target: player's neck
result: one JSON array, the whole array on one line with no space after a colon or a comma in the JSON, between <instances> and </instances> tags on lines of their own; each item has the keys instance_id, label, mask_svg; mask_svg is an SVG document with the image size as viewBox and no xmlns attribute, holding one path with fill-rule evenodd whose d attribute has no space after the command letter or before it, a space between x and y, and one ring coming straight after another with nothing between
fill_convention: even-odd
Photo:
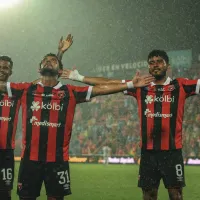
<instances>
[{"instance_id":1,"label":"player's neck","mask_svg":"<svg viewBox=\"0 0 200 200\"><path fill-rule=\"evenodd\" d=\"M156 80L153 82L157 85L162 85L166 82L167 78L166 76L161 79L157 80Z\"/></svg>"},{"instance_id":2,"label":"player's neck","mask_svg":"<svg viewBox=\"0 0 200 200\"><path fill-rule=\"evenodd\" d=\"M57 76L55 77L45 76L41 76L41 83L45 86L53 87L58 83Z\"/></svg>"}]
</instances>

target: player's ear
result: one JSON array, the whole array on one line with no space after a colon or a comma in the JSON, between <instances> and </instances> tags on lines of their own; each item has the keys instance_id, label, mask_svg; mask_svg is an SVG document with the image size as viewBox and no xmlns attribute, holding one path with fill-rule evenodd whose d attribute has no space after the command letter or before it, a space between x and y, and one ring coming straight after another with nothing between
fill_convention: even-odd
<instances>
[{"instance_id":1,"label":"player's ear","mask_svg":"<svg viewBox=\"0 0 200 200\"><path fill-rule=\"evenodd\" d=\"M12 70L10 70L9 76L13 75L12 74Z\"/></svg>"}]
</instances>

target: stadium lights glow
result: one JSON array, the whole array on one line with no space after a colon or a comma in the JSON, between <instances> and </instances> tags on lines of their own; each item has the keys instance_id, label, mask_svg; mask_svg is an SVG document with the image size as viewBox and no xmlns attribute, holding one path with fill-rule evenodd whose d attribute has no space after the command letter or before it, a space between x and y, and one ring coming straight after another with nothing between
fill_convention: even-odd
<instances>
[{"instance_id":1,"label":"stadium lights glow","mask_svg":"<svg viewBox=\"0 0 200 200\"><path fill-rule=\"evenodd\" d=\"M22 0L0 0L0 8L7 8L15 6L15 5L20 3Z\"/></svg>"}]
</instances>

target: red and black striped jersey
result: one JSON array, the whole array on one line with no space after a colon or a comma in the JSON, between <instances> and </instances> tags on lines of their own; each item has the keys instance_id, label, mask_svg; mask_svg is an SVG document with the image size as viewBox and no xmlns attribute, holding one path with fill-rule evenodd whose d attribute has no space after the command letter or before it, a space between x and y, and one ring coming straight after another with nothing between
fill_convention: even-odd
<instances>
[{"instance_id":1,"label":"red and black striped jersey","mask_svg":"<svg viewBox=\"0 0 200 200\"><path fill-rule=\"evenodd\" d=\"M52 87L43 86L41 82L35 85L31 83L8 83L7 85L8 95L12 97L14 95L21 97L22 112L23 136L23 145L22 158L26 158L30 160L50 162L65 161L69 160L68 150L69 152L69 144L71 136L73 120L76 104L79 103L90 100L90 96L92 91L92 87L83 87L68 85L63 85L59 82L56 86Z\"/></svg>"},{"instance_id":2,"label":"red and black striped jersey","mask_svg":"<svg viewBox=\"0 0 200 200\"><path fill-rule=\"evenodd\" d=\"M20 108L20 99L15 96L9 98L7 94L3 93L0 93L0 149L14 149L15 147L15 138L17 125L19 108Z\"/></svg>"},{"instance_id":3,"label":"red and black striped jersey","mask_svg":"<svg viewBox=\"0 0 200 200\"><path fill-rule=\"evenodd\" d=\"M185 101L187 97L197 94L199 94L200 84L200 80L190 80L183 78L179 78L172 80L168 77L166 81L163 85L156 85L152 83L149 86L141 88L136 88L125 91L124 93L132 96L136 98L138 105L138 110L140 121L141 143L140 142L141 148L151 150L165 150L178 149L182 148L182 127Z\"/></svg>"}]
</instances>

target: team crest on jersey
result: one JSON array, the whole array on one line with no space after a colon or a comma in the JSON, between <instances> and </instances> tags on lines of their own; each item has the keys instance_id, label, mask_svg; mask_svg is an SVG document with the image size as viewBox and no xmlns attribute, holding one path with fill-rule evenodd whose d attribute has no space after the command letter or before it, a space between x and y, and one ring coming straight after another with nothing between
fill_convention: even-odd
<instances>
[{"instance_id":1,"label":"team crest on jersey","mask_svg":"<svg viewBox=\"0 0 200 200\"><path fill-rule=\"evenodd\" d=\"M57 94L57 96L61 99L65 97L66 95L64 91L58 91Z\"/></svg>"},{"instance_id":2,"label":"team crest on jersey","mask_svg":"<svg viewBox=\"0 0 200 200\"><path fill-rule=\"evenodd\" d=\"M168 87L168 91L173 91L175 88L175 86L173 85L169 85Z\"/></svg>"}]
</instances>

